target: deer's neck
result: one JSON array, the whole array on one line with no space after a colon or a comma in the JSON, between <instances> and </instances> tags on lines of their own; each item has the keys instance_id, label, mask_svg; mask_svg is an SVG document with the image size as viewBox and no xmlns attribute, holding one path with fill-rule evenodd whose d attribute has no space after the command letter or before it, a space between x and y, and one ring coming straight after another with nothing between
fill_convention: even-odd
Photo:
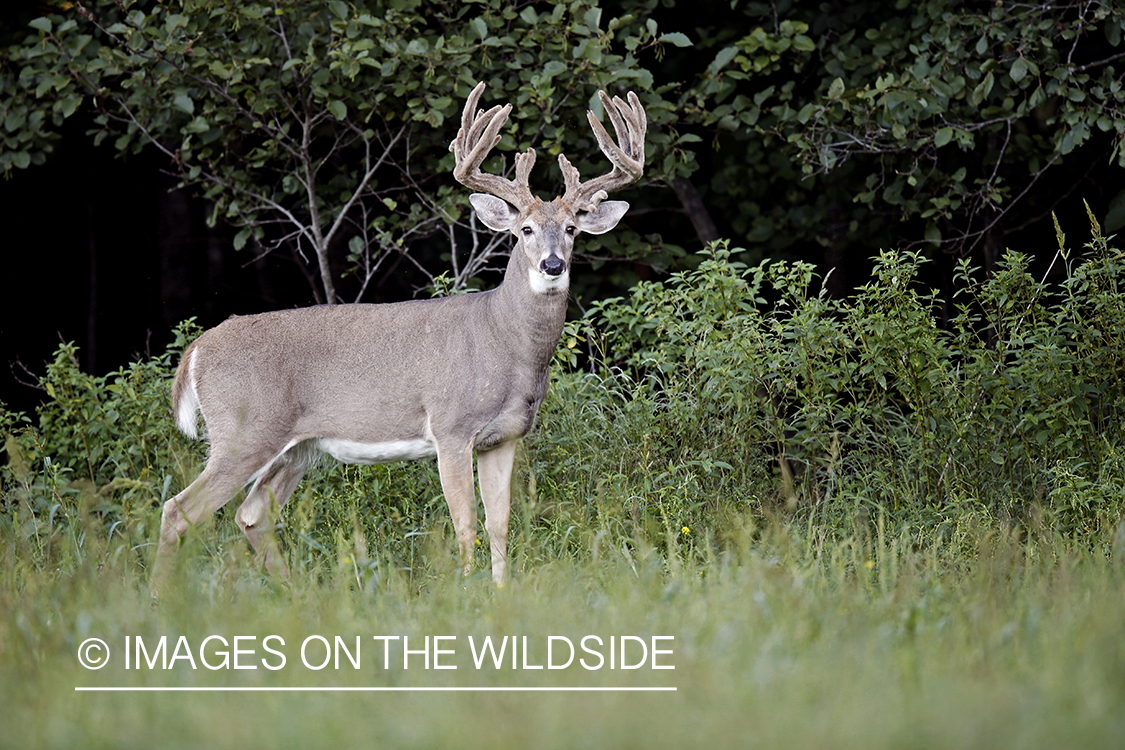
<instances>
[{"instance_id":1,"label":"deer's neck","mask_svg":"<svg viewBox=\"0 0 1125 750\"><path fill-rule=\"evenodd\" d=\"M538 292L532 289L529 279L529 266L525 257L518 247L513 249L502 284L494 290L492 302L493 325L503 332L503 338L511 343L514 352L521 353L538 368L547 369L562 333L567 310L568 288L563 286L548 292Z\"/></svg>"}]
</instances>

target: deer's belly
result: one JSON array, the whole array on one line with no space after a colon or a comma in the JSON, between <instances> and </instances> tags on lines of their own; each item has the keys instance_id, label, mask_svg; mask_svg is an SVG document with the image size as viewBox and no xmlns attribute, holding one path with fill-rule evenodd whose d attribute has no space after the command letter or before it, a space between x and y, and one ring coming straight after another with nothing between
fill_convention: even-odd
<instances>
[{"instance_id":1,"label":"deer's belly","mask_svg":"<svg viewBox=\"0 0 1125 750\"><path fill-rule=\"evenodd\" d=\"M376 464L436 456L436 446L432 441L423 438L375 443L366 443L334 438L319 438L316 442L318 449L345 463L368 464Z\"/></svg>"}]
</instances>

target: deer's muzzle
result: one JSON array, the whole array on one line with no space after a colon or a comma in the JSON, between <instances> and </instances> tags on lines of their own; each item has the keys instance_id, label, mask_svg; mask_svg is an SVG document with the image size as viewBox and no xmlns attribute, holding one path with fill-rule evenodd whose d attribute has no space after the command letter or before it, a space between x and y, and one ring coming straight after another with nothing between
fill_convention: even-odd
<instances>
[{"instance_id":1,"label":"deer's muzzle","mask_svg":"<svg viewBox=\"0 0 1125 750\"><path fill-rule=\"evenodd\" d=\"M566 263L560 258L552 254L547 259L543 260L540 266L541 270L546 274L552 276L560 276L566 269Z\"/></svg>"}]
</instances>

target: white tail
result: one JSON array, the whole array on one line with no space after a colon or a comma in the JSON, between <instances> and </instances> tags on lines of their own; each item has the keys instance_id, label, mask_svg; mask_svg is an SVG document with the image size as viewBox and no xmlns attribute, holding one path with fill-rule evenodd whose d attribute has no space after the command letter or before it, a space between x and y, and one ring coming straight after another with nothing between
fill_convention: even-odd
<instances>
[{"instance_id":1,"label":"white tail","mask_svg":"<svg viewBox=\"0 0 1125 750\"><path fill-rule=\"evenodd\" d=\"M194 356L190 357L185 354L179 367L187 370L182 378L177 374L176 382L187 388L183 392L174 394L175 415L177 427L187 436L194 439L198 437L198 416L200 409L200 403L194 387L193 364Z\"/></svg>"},{"instance_id":2,"label":"white tail","mask_svg":"<svg viewBox=\"0 0 1125 750\"><path fill-rule=\"evenodd\" d=\"M603 234L616 226L629 204L605 200L608 192L638 179L644 164L645 112L633 93L626 102L600 94L619 141L615 144L591 112L589 119L599 145L614 167L609 173L585 183L564 156L559 157L566 193L548 204L533 196L527 183L535 152L517 155L515 180L481 173L480 168L510 112L511 105L473 114L485 86L482 82L469 95L459 132L450 147L455 154L455 177L466 186L483 191L469 197L481 220L493 230L510 232L517 237L502 284L492 291L393 304L324 306L232 318L199 337L186 351L173 382L173 404L178 426L187 436L197 435L197 414L201 412L212 447L208 463L198 479L164 505L153 582L154 593L166 576L182 536L251 483L252 487L236 514L237 522L273 574L288 574L273 531L277 515L307 469L323 452L350 463L378 463L436 456L442 487L452 516L462 560L467 573L476 535L476 507L472 461L475 452L495 582L505 580L510 485L516 441L530 430L547 387L547 370L565 319L573 238L581 231Z\"/></svg>"}]
</instances>

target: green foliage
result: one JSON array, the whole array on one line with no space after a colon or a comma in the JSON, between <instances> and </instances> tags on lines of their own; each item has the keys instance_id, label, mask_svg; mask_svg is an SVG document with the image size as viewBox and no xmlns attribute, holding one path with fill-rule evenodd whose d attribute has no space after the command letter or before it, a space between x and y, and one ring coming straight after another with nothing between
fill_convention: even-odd
<instances>
[{"instance_id":1,"label":"green foliage","mask_svg":"<svg viewBox=\"0 0 1125 750\"><path fill-rule=\"evenodd\" d=\"M951 3L935 0L928 2L862 2L839 6L808 2L744 3L720 24L702 27L702 45L711 49L712 60L684 93L680 106L688 118L713 133L723 156L711 180L716 202L745 239L781 250L805 238L827 247L857 241L870 246L880 230L895 227L891 242L900 246L899 236L966 253L991 236L999 236L1045 217L1066 192L1062 185L1083 180L1108 149L1112 163L1125 167L1125 88L1120 80L1121 40L1125 14L1119 3ZM1082 146L1098 142L1099 156L1080 155ZM1119 211L1109 231L1121 227Z\"/></svg>"},{"instance_id":2,"label":"green foliage","mask_svg":"<svg viewBox=\"0 0 1125 750\"><path fill-rule=\"evenodd\" d=\"M104 0L36 20L34 36L8 52L8 65L18 67L19 77L1 78L6 139L0 151L0 172L41 162L56 140L55 129L82 106L96 109L94 142L109 140L120 153L158 148L184 183L201 186L215 213L241 228L233 239L236 250L252 244L267 252L282 248L312 253L322 301L342 298L335 288L346 277L352 297L359 299L385 263L435 236L452 238L445 252L457 256L452 227L470 231L463 189L451 189L449 143L457 129L464 100L479 79L488 82L487 100L511 103L515 106L498 150L535 148L552 157L564 150L576 159L589 159L598 153L581 113L587 106L600 113L597 89L635 88L644 102L652 125L649 141L659 160L671 137L662 128L674 115L640 58L682 41L680 35L658 36L656 23L632 13L612 18L593 2L558 3L521 9L499 2L323 3L299 0L247 4L215 0L150 5ZM433 268L434 259L423 254L412 262ZM477 272L481 259L473 258L465 267Z\"/></svg>"},{"instance_id":3,"label":"green foliage","mask_svg":"<svg viewBox=\"0 0 1125 750\"><path fill-rule=\"evenodd\" d=\"M243 4L212 0L140 5L100 0L87 6L67 4L31 24L32 34L0 55L0 172L43 163L64 120L89 110L95 119L94 138L122 152L156 147L185 184L199 185L220 216L238 226L235 247L308 256L320 300L361 299L397 260L419 270L424 284L451 267L454 289L466 288L503 246L474 238L462 190L451 186L448 148L465 95L478 79L488 82L487 100L515 106L498 151L527 148L601 162L581 116L587 106L599 112L595 89L634 89L650 117L646 203L658 207L669 200L651 187L693 174L710 214L755 257L782 252L840 267L846 255L875 246L915 247L970 254L983 245L985 270L992 271L1005 235L1041 222L1081 184L1125 163L1125 93L1119 75L1125 10L1111 2L1049 4L860 2L843 6L811 2L704 4L580 0L520 6L498 0L330 4L299 0ZM582 249L600 266L606 257L643 259L662 269L691 265L674 236L675 217L650 212L645 227L587 239ZM1125 193L1103 195L1109 233L1125 225Z\"/></svg>"},{"instance_id":4,"label":"green foliage","mask_svg":"<svg viewBox=\"0 0 1125 750\"><path fill-rule=\"evenodd\" d=\"M591 431L608 437L627 429L631 457L609 451L637 487L667 466L707 465L720 476L682 497L710 497L731 492L723 477L761 504L782 497L821 524L834 526L878 506L916 523L938 524L979 507L992 517L1029 522L1039 512L1066 531L1092 535L1113 528L1125 509L1111 478L1121 458L1125 404L1121 334L1125 321L1122 254L1099 235L1060 288L1053 291L1029 276L1026 256L1010 253L996 276L983 280L965 263L958 309L948 333L934 325L939 300L913 285L923 259L916 253L882 253L876 260L874 279L848 301L813 292L811 267L781 262L749 269L733 261L725 243L711 247L698 270L675 275L667 284L640 284L629 298L595 304L588 319L604 338L604 361L626 369L628 388L612 418ZM765 466L771 455L787 464L772 489L746 467ZM624 428L618 423L637 408L652 421ZM1077 477L1103 490L1079 494ZM795 488L785 472L797 465ZM645 460L637 460L638 445L645 445Z\"/></svg>"},{"instance_id":5,"label":"green foliage","mask_svg":"<svg viewBox=\"0 0 1125 750\"><path fill-rule=\"evenodd\" d=\"M1125 11L1109 2L1032 5L862 2L839 6L813 2L741 3L730 9L653 0L608 4L593 0L512 6L498 0L332 4L298 0L243 5L219 0L145 5L100 0L35 20L31 35L0 58L0 172L43 163L65 119L92 110L95 138L123 152L156 147L185 184L199 185L220 216L236 225L235 247L307 256L319 300L362 299L396 261L418 270L424 284L451 267L453 288L465 289L503 246L476 238L461 189L451 187L448 147L465 95L478 79L488 82L487 100L515 106L498 151L527 148L602 162L583 122L582 109L599 110L597 88L637 90L649 114L648 205L667 203L652 186L695 174L709 213L755 257L784 251L833 266L871 246L918 246L966 255L983 246L985 270L991 272L1006 235L1042 221L1081 183L1125 163L1125 93L1119 77ZM587 239L582 249L600 266L607 257L643 259L662 269L689 265L670 216L650 213L645 226ZM1125 194L1105 194L1107 232L1125 223Z\"/></svg>"},{"instance_id":6,"label":"green foliage","mask_svg":"<svg viewBox=\"0 0 1125 750\"><path fill-rule=\"evenodd\" d=\"M47 396L34 424L22 416L3 411L7 463L0 467L1 502L16 513L22 539L40 549L43 565L57 564L59 534L83 534L87 523L97 523L109 538L119 540L114 554L123 554L131 544L143 547L158 530L160 504L171 496L170 488L181 486L202 455L201 449L190 445L175 432L169 402L169 383L176 364L173 359L200 330L189 320L176 329L176 340L164 353L97 378L79 370L74 344L61 345L39 384Z\"/></svg>"}]
</instances>

